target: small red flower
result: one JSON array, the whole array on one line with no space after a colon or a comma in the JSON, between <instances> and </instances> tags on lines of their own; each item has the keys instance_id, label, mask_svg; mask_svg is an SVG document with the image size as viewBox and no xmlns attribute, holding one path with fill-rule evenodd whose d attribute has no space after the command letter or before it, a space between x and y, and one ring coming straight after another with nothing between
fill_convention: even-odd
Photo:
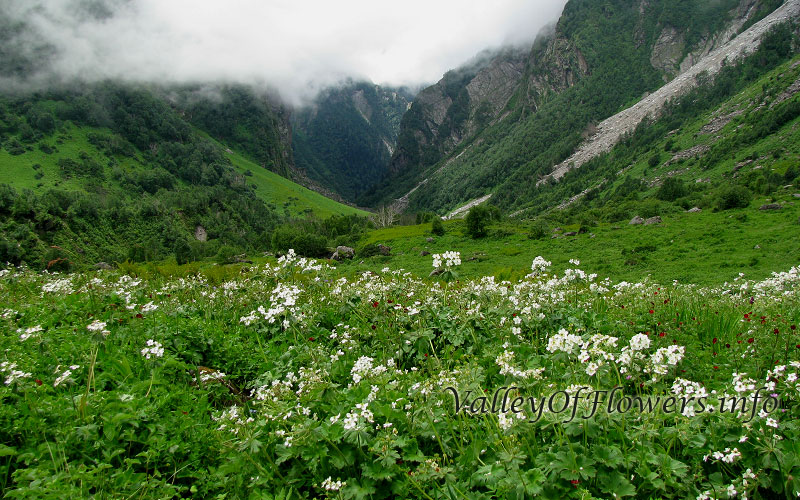
<instances>
[{"instance_id":1,"label":"small red flower","mask_svg":"<svg viewBox=\"0 0 800 500\"><path fill-rule=\"evenodd\" d=\"M579 484L579 480L570 480L571 484L575 485Z\"/></svg>"},{"instance_id":2,"label":"small red flower","mask_svg":"<svg viewBox=\"0 0 800 500\"><path fill-rule=\"evenodd\" d=\"M726 343L725 346L726 348L730 348L730 344L728 343Z\"/></svg>"},{"instance_id":3,"label":"small red flower","mask_svg":"<svg viewBox=\"0 0 800 500\"><path fill-rule=\"evenodd\" d=\"M315 340L314 337L309 337L309 341L313 341L312 342Z\"/></svg>"},{"instance_id":4,"label":"small red flower","mask_svg":"<svg viewBox=\"0 0 800 500\"><path fill-rule=\"evenodd\" d=\"M372 330L376 330L376 325L372 324L374 325L371 325Z\"/></svg>"},{"instance_id":5,"label":"small red flower","mask_svg":"<svg viewBox=\"0 0 800 500\"><path fill-rule=\"evenodd\" d=\"M751 337L747 339L747 341L750 345L751 344L754 342L754 339L755 338Z\"/></svg>"},{"instance_id":6,"label":"small red flower","mask_svg":"<svg viewBox=\"0 0 800 500\"><path fill-rule=\"evenodd\" d=\"M137 313L135 317L139 319L142 319L143 317L144 316L140 313Z\"/></svg>"},{"instance_id":7,"label":"small red flower","mask_svg":"<svg viewBox=\"0 0 800 500\"><path fill-rule=\"evenodd\" d=\"M659 335L659 337L663 337L667 334L664 332L660 332Z\"/></svg>"},{"instance_id":8,"label":"small red flower","mask_svg":"<svg viewBox=\"0 0 800 500\"><path fill-rule=\"evenodd\" d=\"M379 304L378 301L373 301L372 306L375 308L377 308Z\"/></svg>"},{"instance_id":9,"label":"small red flower","mask_svg":"<svg viewBox=\"0 0 800 500\"><path fill-rule=\"evenodd\" d=\"M428 357L428 354L426 353L425 352L424 357Z\"/></svg>"},{"instance_id":10,"label":"small red flower","mask_svg":"<svg viewBox=\"0 0 800 500\"><path fill-rule=\"evenodd\" d=\"M650 309L649 312L650 314L654 314L654 310L652 309Z\"/></svg>"},{"instance_id":11,"label":"small red flower","mask_svg":"<svg viewBox=\"0 0 800 500\"><path fill-rule=\"evenodd\" d=\"M36 384L39 386L41 386L43 384L41 380L39 379L35 379Z\"/></svg>"},{"instance_id":12,"label":"small red flower","mask_svg":"<svg viewBox=\"0 0 800 500\"><path fill-rule=\"evenodd\" d=\"M712 344L717 344L718 340L718 338L714 337L712 341Z\"/></svg>"},{"instance_id":13,"label":"small red flower","mask_svg":"<svg viewBox=\"0 0 800 500\"><path fill-rule=\"evenodd\" d=\"M779 329L775 328L777 329L774 329L774 334L777 335L779 334Z\"/></svg>"},{"instance_id":14,"label":"small red flower","mask_svg":"<svg viewBox=\"0 0 800 500\"><path fill-rule=\"evenodd\" d=\"M796 325L791 325L790 328L793 331L797 330L796 329Z\"/></svg>"},{"instance_id":15,"label":"small red flower","mask_svg":"<svg viewBox=\"0 0 800 500\"><path fill-rule=\"evenodd\" d=\"M713 368L714 370L718 370L720 368L716 365L714 365Z\"/></svg>"}]
</instances>

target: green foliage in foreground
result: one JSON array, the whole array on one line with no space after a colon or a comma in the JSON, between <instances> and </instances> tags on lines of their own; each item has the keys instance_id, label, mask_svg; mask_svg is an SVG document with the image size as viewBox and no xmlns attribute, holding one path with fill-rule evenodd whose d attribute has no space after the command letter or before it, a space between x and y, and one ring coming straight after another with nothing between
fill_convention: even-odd
<instances>
[{"instance_id":1,"label":"green foliage in foreground","mask_svg":"<svg viewBox=\"0 0 800 500\"><path fill-rule=\"evenodd\" d=\"M776 275L766 282L736 282L716 288L599 281L577 261L547 273L547 263L537 258L525 279L502 283L493 279L439 282L417 279L401 271L385 271L347 278L330 268L290 256L270 265L212 267L202 273L149 279L118 273L51 275L13 269L0 272L0 351L0 490L5 498L181 498L526 498L727 498L732 490L749 498L795 497L800 491L800 408L797 404L800 343L795 328L800 319L800 269ZM519 396L554 404L539 417L526 401L513 412L478 414L484 393L488 410L497 389L508 388L507 410ZM734 414L722 398L750 396L766 385L759 397L779 394L779 408L758 403L763 415ZM608 397L590 419L590 399L560 413L566 397L575 398L582 392L618 389L609 413ZM635 405L660 398L654 410L624 409L623 393ZM456 412L450 387L469 402L470 412ZM441 275L455 279L461 265Z\"/></svg>"}]
</instances>

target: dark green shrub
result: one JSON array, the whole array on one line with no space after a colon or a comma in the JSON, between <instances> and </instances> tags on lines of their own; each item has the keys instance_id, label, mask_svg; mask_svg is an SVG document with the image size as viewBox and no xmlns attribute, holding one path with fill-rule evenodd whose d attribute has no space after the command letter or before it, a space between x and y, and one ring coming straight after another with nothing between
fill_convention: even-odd
<instances>
[{"instance_id":1,"label":"dark green shrub","mask_svg":"<svg viewBox=\"0 0 800 500\"><path fill-rule=\"evenodd\" d=\"M485 237L487 235L488 225L491 219L491 214L488 208L481 205L474 206L476 207L471 208L465 219L466 227L466 234L474 239Z\"/></svg>"},{"instance_id":2,"label":"dark green shrub","mask_svg":"<svg viewBox=\"0 0 800 500\"><path fill-rule=\"evenodd\" d=\"M550 229L548 225L542 221L536 221L531 228L528 234L529 239L537 240L546 238L549 234Z\"/></svg>"},{"instance_id":3,"label":"dark green shrub","mask_svg":"<svg viewBox=\"0 0 800 500\"><path fill-rule=\"evenodd\" d=\"M675 177L666 178L655 195L659 200L673 202L687 195L688 190L683 180Z\"/></svg>"},{"instance_id":4,"label":"dark green shrub","mask_svg":"<svg viewBox=\"0 0 800 500\"><path fill-rule=\"evenodd\" d=\"M736 208L744 208L748 207L752 198L752 192L743 186L735 185L728 185L719 190L717 198L717 210L726 210Z\"/></svg>"},{"instance_id":5,"label":"dark green shrub","mask_svg":"<svg viewBox=\"0 0 800 500\"><path fill-rule=\"evenodd\" d=\"M442 222L440 218L437 217L432 220L431 227L431 231L434 235L441 236L445 234L445 229Z\"/></svg>"}]
</instances>

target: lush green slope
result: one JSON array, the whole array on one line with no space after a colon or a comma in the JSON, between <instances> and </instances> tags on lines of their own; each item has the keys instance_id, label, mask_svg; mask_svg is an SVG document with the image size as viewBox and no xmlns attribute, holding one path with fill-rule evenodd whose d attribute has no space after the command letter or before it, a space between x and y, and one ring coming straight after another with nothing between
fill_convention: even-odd
<instances>
[{"instance_id":1,"label":"lush green slope","mask_svg":"<svg viewBox=\"0 0 800 500\"><path fill-rule=\"evenodd\" d=\"M342 263L340 269L377 270L386 265L411 271L420 276L426 276L433 270L431 257L420 257L423 250L434 254L452 250L461 252L462 262L459 272L465 279L491 274L503 279L522 276L529 272L531 260L540 255L552 261L555 269L569 268L569 259L579 259L583 270L634 282L647 274L663 284L676 280L681 282L717 285L733 280L741 272L754 279L767 278L771 272L800 263L800 248L796 242L800 233L800 200L792 195L800 192L800 185L790 189L782 189L769 198L761 196L753 200L748 207L716 212L710 209L697 213L686 213L681 210L663 213L663 224L647 226L629 225L627 220L616 223L603 223L575 236L562 235L581 230L581 224L553 218L541 233L540 222L507 222L491 224L488 237L476 240L466 236L464 221L445 221L446 235L439 237L431 234L431 224L395 227L371 232L360 243L365 246L381 243L392 248L390 257L375 256ZM760 206L769 202L780 202L784 208L774 211L761 211Z\"/></svg>"},{"instance_id":2,"label":"lush green slope","mask_svg":"<svg viewBox=\"0 0 800 500\"><path fill-rule=\"evenodd\" d=\"M0 184L4 184L0 211L0 259L16 263L24 261L34 266L134 259L154 259L173 255L180 261L213 255L225 248L224 254L270 248L271 232L284 216L364 215L365 213L329 200L259 166L224 146L185 120L185 110L169 105L162 90L108 83L77 91L67 89L40 94L10 95L0 99ZM207 235L208 243L194 238L199 225Z\"/></svg>"}]
</instances>

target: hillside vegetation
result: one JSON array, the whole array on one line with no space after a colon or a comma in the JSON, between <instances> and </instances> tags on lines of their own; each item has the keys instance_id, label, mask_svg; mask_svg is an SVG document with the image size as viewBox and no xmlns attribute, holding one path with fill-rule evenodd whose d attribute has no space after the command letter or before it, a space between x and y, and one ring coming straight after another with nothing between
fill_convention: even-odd
<instances>
[{"instance_id":1,"label":"hillside vegetation","mask_svg":"<svg viewBox=\"0 0 800 500\"><path fill-rule=\"evenodd\" d=\"M78 91L66 90L24 95L10 95L0 98L0 166L2 170L0 204L0 261L61 269L76 263L121 262L127 259L148 260L173 256L180 262L218 254L224 248L223 254L270 249L272 232L284 218L301 216L366 215L366 213L331 201L276 175L207 135L185 119L186 111L173 108L157 89L109 83ZM252 151L255 146L243 139L234 143ZM262 137L255 130L250 137Z\"/></svg>"}]
</instances>

